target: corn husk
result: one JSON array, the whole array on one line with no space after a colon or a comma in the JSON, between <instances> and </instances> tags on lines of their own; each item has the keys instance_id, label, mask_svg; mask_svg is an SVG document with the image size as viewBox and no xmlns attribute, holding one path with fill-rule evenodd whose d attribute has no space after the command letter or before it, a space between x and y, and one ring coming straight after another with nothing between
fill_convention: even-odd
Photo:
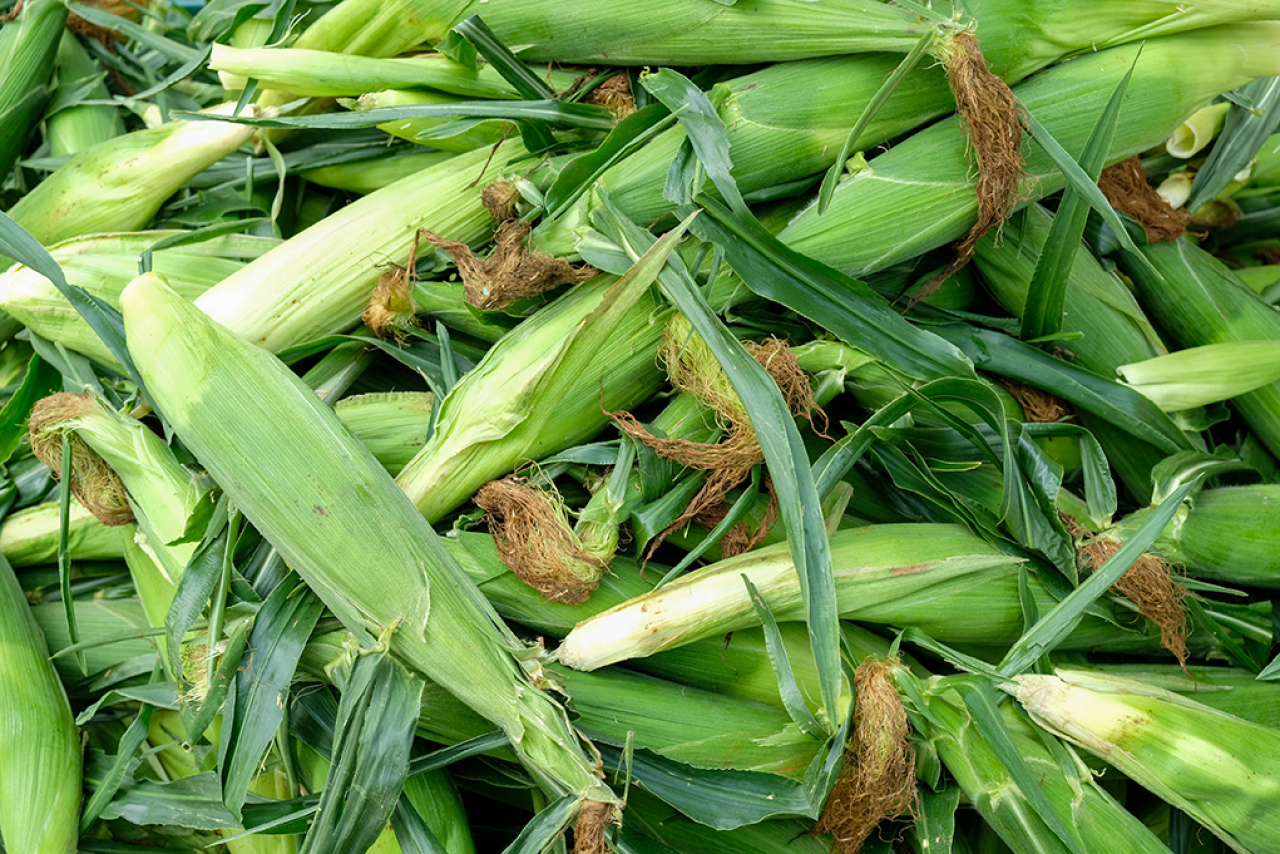
<instances>
[{"instance_id":1,"label":"corn husk","mask_svg":"<svg viewBox=\"0 0 1280 854\"><path fill-rule=\"evenodd\" d=\"M1021 675L1009 689L1039 725L1092 753L1192 817L1238 852L1257 854L1274 851L1280 843L1280 816L1273 807L1280 792L1280 731L1250 723L1180 696L1120 677L1060 669L1053 675Z\"/></svg>"}]
</instances>

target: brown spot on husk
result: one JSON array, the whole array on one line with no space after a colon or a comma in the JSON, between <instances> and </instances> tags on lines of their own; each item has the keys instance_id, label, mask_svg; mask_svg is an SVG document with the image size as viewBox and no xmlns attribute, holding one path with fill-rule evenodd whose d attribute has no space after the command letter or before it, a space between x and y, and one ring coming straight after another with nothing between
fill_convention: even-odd
<instances>
[{"instance_id":1,"label":"brown spot on husk","mask_svg":"<svg viewBox=\"0 0 1280 854\"><path fill-rule=\"evenodd\" d=\"M70 489L80 503L105 525L117 526L134 522L134 515L129 505L123 483L111 467L77 435L71 431L72 467ZM69 430L63 422L97 411L98 404L91 396L66 393L58 393L45 398L37 403L32 412L29 423L31 447L36 457L51 469L55 477L61 477L63 455L63 434Z\"/></svg>"},{"instance_id":2,"label":"brown spot on husk","mask_svg":"<svg viewBox=\"0 0 1280 854\"><path fill-rule=\"evenodd\" d=\"M482 203L495 222L503 223L515 216L516 202L519 197L519 192L515 185L506 181L497 180L485 186L482 192Z\"/></svg>"},{"instance_id":3,"label":"brown spot on husk","mask_svg":"<svg viewBox=\"0 0 1280 854\"><path fill-rule=\"evenodd\" d=\"M574 854L610 854L611 850L605 838L605 831L610 823L616 821L613 806L607 803L587 800L582 804L574 828Z\"/></svg>"},{"instance_id":4,"label":"brown spot on husk","mask_svg":"<svg viewBox=\"0 0 1280 854\"><path fill-rule=\"evenodd\" d=\"M584 97L583 102L606 107L620 120L635 112L635 102L628 75L624 73L619 73L607 79Z\"/></svg>"},{"instance_id":5,"label":"brown spot on husk","mask_svg":"<svg viewBox=\"0 0 1280 854\"><path fill-rule=\"evenodd\" d=\"M973 257L978 240L993 228L1000 229L1017 199L1023 174L1022 127L1019 104L1007 83L989 70L975 34L962 32L949 37L941 47L947 78L956 102L961 125L973 149L978 167L978 220L956 247L952 262L913 296L910 307L932 295L948 278L967 264Z\"/></svg>"},{"instance_id":6,"label":"brown spot on husk","mask_svg":"<svg viewBox=\"0 0 1280 854\"><path fill-rule=\"evenodd\" d=\"M416 260L421 232L417 232L414 237L407 264L403 266L393 263L380 278L362 315L362 320L379 338L394 337L397 342L403 341L405 334L416 325L416 305L413 298Z\"/></svg>"},{"instance_id":7,"label":"brown spot on husk","mask_svg":"<svg viewBox=\"0 0 1280 854\"><path fill-rule=\"evenodd\" d=\"M856 853L878 824L884 819L904 817L914 812L917 796L913 749L908 739L909 729L906 713L890 676L898 661L865 659L855 670L856 698L853 734L845 750L842 769L814 829L815 834L830 833L833 838L832 850L846 854Z\"/></svg>"},{"instance_id":8,"label":"brown spot on husk","mask_svg":"<svg viewBox=\"0 0 1280 854\"><path fill-rule=\"evenodd\" d=\"M1143 553L1112 587L1113 591L1127 598L1135 604L1141 613L1155 624L1161 633L1161 646L1173 654L1185 670L1189 653L1185 642L1190 630L1184 601L1186 589L1173 578L1171 565L1154 554ZM1077 542L1078 561L1092 572L1100 569L1120 548L1122 544L1109 540L1093 538L1071 517L1060 514L1065 528Z\"/></svg>"},{"instance_id":9,"label":"brown spot on husk","mask_svg":"<svg viewBox=\"0 0 1280 854\"><path fill-rule=\"evenodd\" d=\"M1103 170L1098 185L1112 207L1134 219L1142 225L1150 243L1172 242L1183 234L1191 220L1190 212L1170 206L1148 182L1140 157L1134 156Z\"/></svg>"},{"instance_id":10,"label":"brown spot on husk","mask_svg":"<svg viewBox=\"0 0 1280 854\"><path fill-rule=\"evenodd\" d=\"M583 602L597 589L599 576L608 568L606 562L584 551L568 525L568 520L547 495L531 486L522 477L511 476L485 485L474 496L473 501L487 513L488 524L500 557L515 575L550 601L577 604Z\"/></svg>"},{"instance_id":11,"label":"brown spot on husk","mask_svg":"<svg viewBox=\"0 0 1280 854\"><path fill-rule=\"evenodd\" d=\"M1022 408L1027 421L1035 423L1052 423L1074 416L1073 412L1067 403L1060 398L1036 387L1011 378L997 377L997 381L1014 397Z\"/></svg>"},{"instance_id":12,"label":"brown spot on husk","mask_svg":"<svg viewBox=\"0 0 1280 854\"><path fill-rule=\"evenodd\" d=\"M521 220L509 219L498 228L493 254L486 260L476 256L465 243L444 239L425 229L421 232L429 242L449 253L454 259L464 284L468 302L481 310L500 310L522 298L536 296L560 285L583 282L599 272L587 265L574 266L564 261L528 251L523 245L523 241L530 231L530 226Z\"/></svg>"},{"instance_id":13,"label":"brown spot on husk","mask_svg":"<svg viewBox=\"0 0 1280 854\"><path fill-rule=\"evenodd\" d=\"M747 479L753 467L764 462L764 456L749 418L718 365L714 365L711 373L688 357L684 347L685 341L668 327L665 333L661 355L673 386L678 390L694 394L712 408L726 434L719 443L704 443L655 436L629 412L607 412L621 430L652 448L658 455L688 467L711 472L706 482L678 518L655 538L646 551L646 560L669 535L707 513L714 513L723 504L728 493ZM777 383L793 416L807 418L814 426L819 419L826 425L826 416L814 399L809 381L786 342L772 337L764 343L745 342L744 346ZM776 518L776 500L769 484L770 502L764 518L755 533L744 541L741 534L721 544L723 548L752 548L764 539Z\"/></svg>"}]
</instances>

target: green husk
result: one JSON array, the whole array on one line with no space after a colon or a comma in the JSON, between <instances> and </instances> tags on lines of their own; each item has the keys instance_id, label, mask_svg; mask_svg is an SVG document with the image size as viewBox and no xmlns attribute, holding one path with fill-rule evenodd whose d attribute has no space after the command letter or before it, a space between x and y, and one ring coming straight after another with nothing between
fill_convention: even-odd
<instances>
[{"instance_id":1,"label":"green husk","mask_svg":"<svg viewBox=\"0 0 1280 854\"><path fill-rule=\"evenodd\" d=\"M495 121L483 122L461 133L445 136L432 136L431 129L452 122L450 118L417 118L386 122L378 126L381 130L408 141L449 152L460 153L495 144L512 134L515 129L509 122ZM384 89L377 91L371 91L348 104L351 109L364 110L421 104L453 103L464 99L431 91Z\"/></svg>"},{"instance_id":2,"label":"green husk","mask_svg":"<svg viewBox=\"0 0 1280 854\"><path fill-rule=\"evenodd\" d=\"M364 195L378 190L449 159L450 154L443 151L429 151L418 153L401 153L397 155L352 163L316 168L299 173L302 178L319 186L347 191Z\"/></svg>"},{"instance_id":3,"label":"green husk","mask_svg":"<svg viewBox=\"0 0 1280 854\"><path fill-rule=\"evenodd\" d=\"M336 413L353 436L362 442L393 477L425 444L432 411L433 395L429 393L411 392L388 392L358 395L340 400L335 406Z\"/></svg>"},{"instance_id":4,"label":"green husk","mask_svg":"<svg viewBox=\"0 0 1280 854\"><path fill-rule=\"evenodd\" d=\"M36 333L119 371L119 364L95 332L48 279L28 267L16 265L0 275L0 308ZM181 231L152 231L146 232L104 234L75 238L50 246L50 254L60 266L69 285L82 287L115 307L121 291L137 273L139 255L161 241L182 235ZM175 290L192 300L280 243L272 238L237 235L229 235L197 243L158 250L152 254L152 269L168 278Z\"/></svg>"},{"instance_id":5,"label":"green husk","mask_svg":"<svg viewBox=\"0 0 1280 854\"><path fill-rule=\"evenodd\" d=\"M961 236L977 220L976 180L966 152L967 142L954 117L921 131L858 171L836 188L830 208L820 216L813 205L800 214L778 237L793 248L853 276L862 276L907 260ZM1133 74L1107 163L1117 162L1158 143L1170 129L1211 97L1260 77L1280 72L1280 50L1276 50L1278 24L1267 22L1243 26L1223 26L1147 41ZM1133 47L1120 47L1081 56L1048 70L1015 87L1014 94L1068 152L1082 151L1093 121L1138 53ZM1065 179L1035 142L1024 144L1026 184L1019 206L1062 189ZM1193 70L1186 66L1185 57L1191 53L1204 58ZM848 241L849 229L857 227L861 239Z\"/></svg>"},{"instance_id":6,"label":"green husk","mask_svg":"<svg viewBox=\"0 0 1280 854\"><path fill-rule=\"evenodd\" d=\"M361 639L368 640L392 628L391 653L416 672L434 680L507 731L524 764L552 797L571 793L588 802L616 803L554 700L536 687L514 658L525 649L499 622L438 542L432 530L368 451L352 438L329 407L269 353L240 339L169 290L158 276L141 276L125 290L121 302L132 354L160 411L249 521L267 538L342 622ZM246 384L257 392L245 397Z\"/></svg>"},{"instance_id":7,"label":"green husk","mask_svg":"<svg viewBox=\"0 0 1280 854\"><path fill-rule=\"evenodd\" d=\"M226 122L173 120L153 129L135 131L86 148L36 186L8 212L10 217L46 246L71 238L106 231L134 231L145 227L166 200L195 175L235 151L250 139L255 129ZM235 106L227 103L210 112L229 114Z\"/></svg>"},{"instance_id":8,"label":"green husk","mask_svg":"<svg viewBox=\"0 0 1280 854\"><path fill-rule=\"evenodd\" d=\"M1009 689L1039 725L1092 753L1196 820L1238 852L1253 854L1275 851L1280 844L1280 815L1273 807L1280 794L1280 731L1254 724L1177 695L1116 676L1060 669L1053 675L1021 675Z\"/></svg>"},{"instance_id":9,"label":"green husk","mask_svg":"<svg viewBox=\"0 0 1280 854\"><path fill-rule=\"evenodd\" d=\"M79 809L81 798L81 746L66 693L48 659L47 647L10 565L0 559L0 649L5 650L0 662L0 836L11 854L71 854L77 850Z\"/></svg>"}]
</instances>

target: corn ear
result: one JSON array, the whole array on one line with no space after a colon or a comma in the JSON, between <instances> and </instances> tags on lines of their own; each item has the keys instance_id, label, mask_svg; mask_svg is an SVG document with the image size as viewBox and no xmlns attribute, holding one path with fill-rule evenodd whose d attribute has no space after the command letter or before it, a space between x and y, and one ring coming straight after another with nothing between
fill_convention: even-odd
<instances>
[{"instance_id":1,"label":"corn ear","mask_svg":"<svg viewBox=\"0 0 1280 854\"><path fill-rule=\"evenodd\" d=\"M130 350L157 404L175 430L249 520L273 544L349 630L366 643L393 626L392 651L405 665L433 680L504 729L522 760L549 793L615 803L558 705L523 673L512 654L522 649L440 545L433 531L368 451L351 436L334 413L273 356L227 331L165 286L160 276L140 276L125 290L121 300Z\"/></svg>"},{"instance_id":2,"label":"corn ear","mask_svg":"<svg viewBox=\"0 0 1280 854\"><path fill-rule=\"evenodd\" d=\"M813 205L796 217L778 236L795 249L854 276L865 275L910 259L961 236L977 220L976 176L969 164L966 139L955 118L946 119L911 137L857 171L836 188L830 207L821 216ZM1280 23L1264 22L1243 26L1221 26L1147 41L1130 81L1108 162L1116 162L1159 143L1171 128L1212 97L1260 77L1280 73ZM1014 94L1067 151L1081 151L1095 119L1138 54L1132 47L1120 47L1084 55L1049 69L1014 87ZM1065 181L1042 149L1028 142L1024 155L1028 185L1021 206L1061 189ZM1205 59L1192 72L1184 61L1190 52ZM851 227L862 236L857 242L846 239Z\"/></svg>"},{"instance_id":3,"label":"corn ear","mask_svg":"<svg viewBox=\"0 0 1280 854\"><path fill-rule=\"evenodd\" d=\"M13 567L22 567L54 562L57 558L60 529L60 502L47 502L10 514L0 526L0 551ZM132 537L132 529L125 527L109 527L103 524L73 498L67 535L69 552L73 560L101 560L123 558L125 551L125 537Z\"/></svg>"},{"instance_id":4,"label":"corn ear","mask_svg":"<svg viewBox=\"0 0 1280 854\"><path fill-rule=\"evenodd\" d=\"M33 0L21 8L15 21L0 27L0 181L7 178L37 123L46 99L51 91L49 85L61 34L67 17L66 7L58 0Z\"/></svg>"},{"instance_id":5,"label":"corn ear","mask_svg":"<svg viewBox=\"0 0 1280 854\"><path fill-rule=\"evenodd\" d=\"M483 146L496 144L508 136L514 128L510 123L498 121L484 122L464 132L447 136L432 136L431 129L452 122L450 118L416 118L391 121L378 125L379 129L408 141L455 153L470 151ZM384 89L367 93L347 104L352 109L357 111L409 105L452 103L463 99L424 90L408 90Z\"/></svg>"},{"instance_id":6,"label":"corn ear","mask_svg":"<svg viewBox=\"0 0 1280 854\"><path fill-rule=\"evenodd\" d=\"M10 217L45 245L92 233L140 230L151 220L162 204L192 177L233 152L252 137L255 128L224 122L175 120L150 130L141 130L116 137L83 150L39 184L9 211ZM228 103L210 112L230 114L235 105Z\"/></svg>"},{"instance_id":7,"label":"corn ear","mask_svg":"<svg viewBox=\"0 0 1280 854\"><path fill-rule=\"evenodd\" d=\"M461 155L416 173L344 207L222 281L195 301L202 311L243 338L269 350L277 351L344 330L356 323L387 263L406 263L417 227L422 226L461 242L477 243L490 237L494 225L480 199L481 188L471 186L484 175L490 156L499 169L525 169L532 167L518 141L508 141L494 152L484 150Z\"/></svg>"},{"instance_id":8,"label":"corn ear","mask_svg":"<svg viewBox=\"0 0 1280 854\"><path fill-rule=\"evenodd\" d=\"M0 559L0 649L5 650L0 660L0 836L10 854L71 854L77 850L81 781L81 747L66 693L49 660L45 642L10 565Z\"/></svg>"},{"instance_id":9,"label":"corn ear","mask_svg":"<svg viewBox=\"0 0 1280 854\"><path fill-rule=\"evenodd\" d=\"M1059 670L1053 675L1026 674L1015 678L1009 690L1041 726L1092 753L1202 824L1239 853L1262 854L1280 849L1280 814L1273 808L1280 795L1280 731L1260 726L1133 680L1093 672Z\"/></svg>"},{"instance_id":10,"label":"corn ear","mask_svg":"<svg viewBox=\"0 0 1280 854\"><path fill-rule=\"evenodd\" d=\"M46 122L46 135L49 141L50 153L56 157L74 155L85 149L125 133L118 107L110 105L92 105L82 104L63 109L49 117ZM59 84L66 85L102 72L101 66L93 60L71 31L64 31L57 51L56 62ZM100 82L87 93L87 97L96 100L109 100L109 93L104 82Z\"/></svg>"},{"instance_id":11,"label":"corn ear","mask_svg":"<svg viewBox=\"0 0 1280 854\"><path fill-rule=\"evenodd\" d=\"M425 444L427 430L430 423L434 396L430 393L410 392L389 392L359 395L342 399L335 406L336 413L350 432L365 445L378 461L394 476Z\"/></svg>"},{"instance_id":12,"label":"corn ear","mask_svg":"<svg viewBox=\"0 0 1280 854\"><path fill-rule=\"evenodd\" d=\"M444 151L425 151L418 153L402 154L353 163L328 166L304 171L299 173L304 179L319 186L362 194L371 193L448 159L450 154Z\"/></svg>"},{"instance_id":13,"label":"corn ear","mask_svg":"<svg viewBox=\"0 0 1280 854\"><path fill-rule=\"evenodd\" d=\"M0 307L18 321L40 335L108 366L119 368L117 362L100 338L50 281L33 269L18 264L0 275ZM104 234L75 238L50 246L50 253L63 271L68 284L85 288L88 292L115 306L122 290L137 273L138 256L161 240L182 234L177 231L154 231L123 234ZM153 270L166 276L177 291L192 300L246 265L246 260L260 256L280 242L270 238L233 235L157 251L153 255Z\"/></svg>"},{"instance_id":14,"label":"corn ear","mask_svg":"<svg viewBox=\"0 0 1280 854\"><path fill-rule=\"evenodd\" d=\"M1231 103L1225 101L1203 107L1197 111L1171 133L1165 144L1166 151L1171 155L1183 159L1190 159L1211 143L1221 130Z\"/></svg>"},{"instance_id":15,"label":"corn ear","mask_svg":"<svg viewBox=\"0 0 1280 854\"><path fill-rule=\"evenodd\" d=\"M656 392L662 378L655 360L667 311L658 307L645 281L601 276L570 291L516 327L489 350L483 360L460 380L443 402L432 440L402 471L396 481L429 521L436 521L466 501L479 487L530 460L536 460L595 435L609 422L602 409L612 411L636 406Z\"/></svg>"},{"instance_id":16,"label":"corn ear","mask_svg":"<svg viewBox=\"0 0 1280 854\"><path fill-rule=\"evenodd\" d=\"M1069 849L1056 831L1039 816L987 740L980 733L959 691L975 686L972 677L932 678L921 683L915 695L924 699L925 708L913 710L912 723L933 748L977 812L1017 854L1065 854ZM1077 760L1073 766L1059 761L1046 747L1036 731L1005 705L1001 718L1046 800L1065 826L1076 833L1081 850L1089 852L1160 854L1167 850L1156 836L1098 785L1089 769ZM900 682L913 678L900 672L895 677Z\"/></svg>"}]
</instances>

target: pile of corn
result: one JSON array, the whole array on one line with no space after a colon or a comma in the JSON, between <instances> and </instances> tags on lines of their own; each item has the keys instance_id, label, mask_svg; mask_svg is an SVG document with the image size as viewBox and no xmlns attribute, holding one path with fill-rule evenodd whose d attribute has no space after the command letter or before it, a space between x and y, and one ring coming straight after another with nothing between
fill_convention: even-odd
<instances>
[{"instance_id":1,"label":"pile of corn","mask_svg":"<svg viewBox=\"0 0 1280 854\"><path fill-rule=\"evenodd\" d=\"M1280 1L772 0L212 0L208 3L0 1L0 851L19 854L228 850L234 854L689 853L1131 854L1280 851L1280 661L1274 657L1280 553Z\"/></svg>"}]
</instances>

